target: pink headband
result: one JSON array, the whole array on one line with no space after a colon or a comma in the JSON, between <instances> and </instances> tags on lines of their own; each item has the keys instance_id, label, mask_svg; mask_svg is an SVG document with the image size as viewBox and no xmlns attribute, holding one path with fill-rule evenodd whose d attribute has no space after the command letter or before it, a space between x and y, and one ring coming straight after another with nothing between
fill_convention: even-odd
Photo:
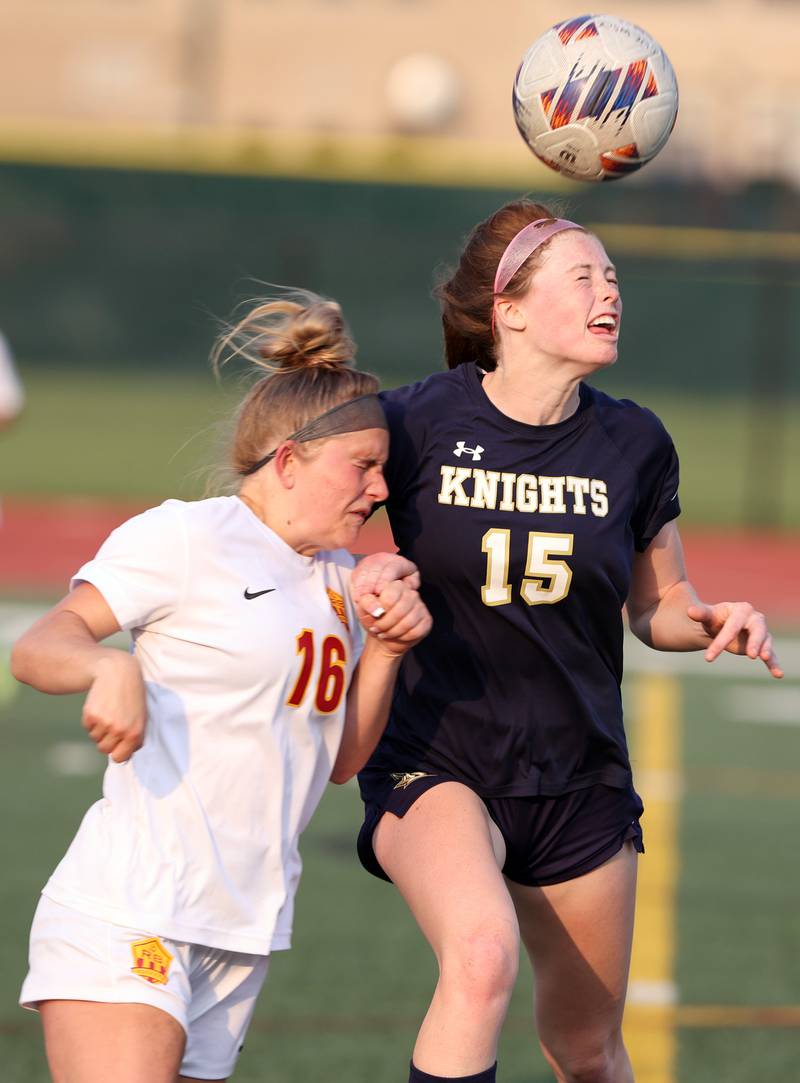
<instances>
[{"instance_id":1,"label":"pink headband","mask_svg":"<svg viewBox=\"0 0 800 1083\"><path fill-rule=\"evenodd\" d=\"M501 294L510 281L523 264L538 247L557 233L569 229L583 229L580 225L565 219L539 219L523 227L510 242L499 261L494 284L494 295Z\"/></svg>"}]
</instances>

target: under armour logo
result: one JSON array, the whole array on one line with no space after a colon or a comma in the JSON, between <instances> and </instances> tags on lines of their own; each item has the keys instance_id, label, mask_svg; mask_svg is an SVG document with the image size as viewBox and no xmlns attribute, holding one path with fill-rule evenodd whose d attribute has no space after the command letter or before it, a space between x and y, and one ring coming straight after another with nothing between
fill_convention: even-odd
<instances>
[{"instance_id":1,"label":"under armour logo","mask_svg":"<svg viewBox=\"0 0 800 1083\"><path fill-rule=\"evenodd\" d=\"M473 461L480 461L482 454L485 450L482 446L478 445L474 448L467 447L464 440L458 441L453 453L454 454L459 457L463 454L470 454Z\"/></svg>"}]
</instances>

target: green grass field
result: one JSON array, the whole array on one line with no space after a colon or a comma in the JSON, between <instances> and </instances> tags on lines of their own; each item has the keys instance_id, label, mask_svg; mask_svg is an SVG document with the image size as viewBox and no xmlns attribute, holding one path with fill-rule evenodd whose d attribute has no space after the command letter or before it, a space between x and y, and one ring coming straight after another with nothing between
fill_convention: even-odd
<instances>
[{"instance_id":1,"label":"green grass field","mask_svg":"<svg viewBox=\"0 0 800 1083\"><path fill-rule=\"evenodd\" d=\"M673 921L676 941L672 978L679 994L674 1025L655 1013L676 1040L674 1063L661 1074L640 1077L642 1083L749 1083L795 1080L800 1059L800 859L800 683L795 679L774 685L755 667L726 658L724 677L709 675L700 659L680 657L682 755L675 792L679 800L679 865ZM241 1083L305 1083L310 1080L352 1079L360 1083L400 1083L434 979L432 959L393 888L362 873L353 849L361 808L354 786L330 787L302 845L306 868L300 891L293 951L277 953L236 1078ZM17 990L25 969L26 937L38 890L63 851L88 804L99 795L101 764L80 729L78 697L51 698L16 687L6 674L0 688L4 756L0 768L0 812L4 826L0 963L0 1058L6 1083L45 1083L47 1077L36 1018L16 1007ZM537 1050L529 1022L530 976L524 966L503 1036L500 1057L502 1083L543 1083L551 1078ZM747 1008L791 1007L794 1026L765 1026L763 1018ZM704 1006L722 1010L706 1026L696 1010ZM800 643L788 644L786 662L800 658ZM630 689L636 686L639 653L631 662ZM628 724L636 744L637 719L629 713ZM642 863L659 861L659 853L650 851Z\"/></svg>"},{"instance_id":2,"label":"green grass field","mask_svg":"<svg viewBox=\"0 0 800 1083\"><path fill-rule=\"evenodd\" d=\"M26 373L29 407L15 427L3 435L0 459L0 493L30 496L78 496L156 501L171 496L190 498L203 494L211 466L225 460L226 419L231 417L240 392L234 379L220 388L201 365L196 374L166 374L41 370ZM785 528L800 528L800 401L788 400L781 423L775 411L760 414L754 430L752 409L743 398L695 396L649 392L641 395L627 386L621 393L651 407L661 416L675 440L682 463L681 496L685 523L718 526L763 524ZM388 386L402 381L402 373L391 373L384 380Z\"/></svg>"},{"instance_id":3,"label":"green grass field","mask_svg":"<svg viewBox=\"0 0 800 1083\"><path fill-rule=\"evenodd\" d=\"M680 679L682 749L677 781L680 858L674 908L675 951L670 979L677 986L678 1007L661 1011L632 1006L631 1027L643 1020L674 1040L672 1057L659 1074L639 1076L637 1083L751 1083L795 1080L800 1062L800 844L800 685L793 678L779 686L746 665L724 679L707 675L699 658ZM435 978L431 956L393 889L360 871L353 848L361 807L354 787L330 788L303 844L306 871L299 898L294 950L276 956L236 1078L243 1083L290 1083L348 1078L360 1083L400 1083ZM202 496L212 466L224 459L225 423L241 393L233 380L220 390L202 366L195 375L39 370L25 374L29 404L23 419L1 439L0 493L33 499L69 497L155 502L167 496ZM99 795L101 765L79 727L77 698L54 699L16 688L3 665L0 669L0 719L5 754L0 765L0 810L5 825L0 888L4 928L0 937L0 1053L3 1083L43 1083L47 1079L37 1019L15 1006L25 963L27 929L39 889L70 839L86 806ZM692 525L740 526L758 519L786 528L800 528L800 403L787 403L782 437L768 414L754 434L745 400L646 393L624 392L656 410L672 433L682 459L684 521ZM499 1050L502 1083L543 1083L551 1078L536 1047L529 1019L531 978L524 965ZM773 449L781 453L761 479L753 460ZM747 1008L790 1008L780 1017L761 1015ZM637 719L629 714L629 729L636 738Z\"/></svg>"}]
</instances>

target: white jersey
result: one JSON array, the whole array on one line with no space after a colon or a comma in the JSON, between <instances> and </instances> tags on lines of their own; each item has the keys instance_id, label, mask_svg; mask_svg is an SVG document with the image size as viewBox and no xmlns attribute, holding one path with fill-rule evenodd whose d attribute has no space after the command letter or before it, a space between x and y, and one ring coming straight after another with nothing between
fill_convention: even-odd
<instances>
[{"instance_id":1,"label":"white jersey","mask_svg":"<svg viewBox=\"0 0 800 1083\"><path fill-rule=\"evenodd\" d=\"M145 743L125 765L110 761L103 782L103 798L89 809L71 846L43 891L55 901L115 923L146 928L173 939L257 955L289 947L294 897L301 870L297 839L317 806L335 759L343 730L345 693L364 640L348 594L352 555L342 550L305 557L293 550L234 496L188 503L171 500L128 521L111 534L95 557L78 571L73 582L89 581L101 592L122 628L132 629L133 647L146 683L148 718Z\"/></svg>"}]
</instances>

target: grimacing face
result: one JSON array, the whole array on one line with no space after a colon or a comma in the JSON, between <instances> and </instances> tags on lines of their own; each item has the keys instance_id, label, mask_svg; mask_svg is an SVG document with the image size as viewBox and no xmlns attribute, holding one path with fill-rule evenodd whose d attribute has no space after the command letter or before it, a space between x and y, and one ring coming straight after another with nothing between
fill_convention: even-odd
<instances>
[{"instance_id":1,"label":"grimacing face","mask_svg":"<svg viewBox=\"0 0 800 1083\"><path fill-rule=\"evenodd\" d=\"M383 475L383 467L388 457L389 443L388 432L381 428L372 428L325 438L308 458L300 456L296 470L296 483L293 494L298 520L309 543L300 551L311 552L321 549L346 548L354 543L359 531L375 504L386 499L388 491Z\"/></svg>"},{"instance_id":2,"label":"grimacing face","mask_svg":"<svg viewBox=\"0 0 800 1083\"><path fill-rule=\"evenodd\" d=\"M589 372L613 364L616 359L622 306L616 271L599 240L593 235L570 229L556 235L549 241L540 266L533 274L528 290L514 302L524 317L526 342L538 354L551 359L572 362Z\"/></svg>"}]
</instances>

